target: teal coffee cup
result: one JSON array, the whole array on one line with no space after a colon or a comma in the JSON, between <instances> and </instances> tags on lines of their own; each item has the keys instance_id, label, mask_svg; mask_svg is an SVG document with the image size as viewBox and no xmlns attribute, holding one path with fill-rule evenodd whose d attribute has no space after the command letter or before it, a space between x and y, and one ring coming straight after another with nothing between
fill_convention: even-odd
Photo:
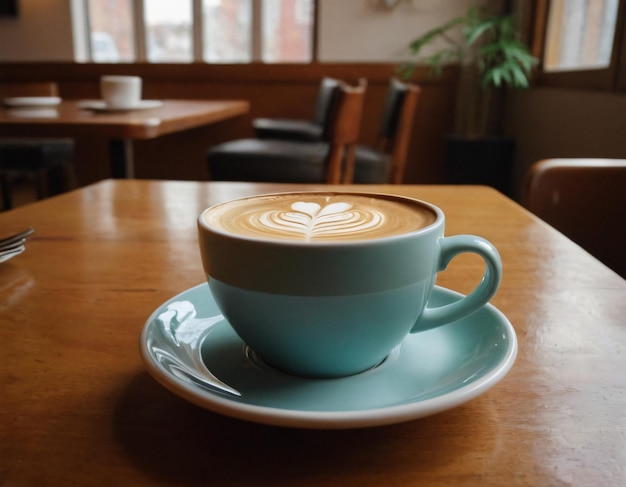
<instances>
[{"instance_id":1,"label":"teal coffee cup","mask_svg":"<svg viewBox=\"0 0 626 487\"><path fill-rule=\"evenodd\" d=\"M482 307L496 293L501 277L501 260L495 247L483 238L470 235L444 236L445 217L440 209L426 202L393 195L342 192L299 192L256 196L231 201L208 208L198 218L200 252L210 290L220 310L239 336L263 362L286 373L317 378L332 378L360 373L378 365L411 333L417 333L461 319ZM429 300L438 272L445 269L453 257L464 252L479 254L485 263L484 277L472 292L458 301L439 307L429 307Z\"/></svg>"}]
</instances>

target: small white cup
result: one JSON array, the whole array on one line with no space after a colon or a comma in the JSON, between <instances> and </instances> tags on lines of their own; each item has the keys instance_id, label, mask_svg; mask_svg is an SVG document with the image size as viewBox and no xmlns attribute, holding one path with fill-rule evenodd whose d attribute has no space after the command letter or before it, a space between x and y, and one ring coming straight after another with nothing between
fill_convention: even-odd
<instances>
[{"instance_id":1,"label":"small white cup","mask_svg":"<svg viewBox=\"0 0 626 487\"><path fill-rule=\"evenodd\" d=\"M100 83L101 95L108 108L130 108L138 106L141 100L142 82L141 77L131 76L125 76L109 75L101 77Z\"/></svg>"}]
</instances>

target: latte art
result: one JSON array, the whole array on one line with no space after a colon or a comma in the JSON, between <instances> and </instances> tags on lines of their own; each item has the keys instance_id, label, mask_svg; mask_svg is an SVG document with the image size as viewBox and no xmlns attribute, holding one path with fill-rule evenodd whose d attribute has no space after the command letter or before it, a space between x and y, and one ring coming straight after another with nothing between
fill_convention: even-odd
<instances>
[{"instance_id":1,"label":"latte art","mask_svg":"<svg viewBox=\"0 0 626 487\"><path fill-rule=\"evenodd\" d=\"M366 208L354 209L352 204L343 202L332 203L322 206L317 203L300 201L292 204L290 211L274 211L270 210L264 213L251 215L250 224L260 229L264 227L272 233L289 234L297 235L308 241L316 237L331 236L336 238L369 231L385 224L385 216L382 212Z\"/></svg>"},{"instance_id":2,"label":"latte art","mask_svg":"<svg viewBox=\"0 0 626 487\"><path fill-rule=\"evenodd\" d=\"M365 240L390 236L410 232L427 226L435 221L436 215L432 210L418 203L413 204L380 195L320 193L294 193L262 196L237 200L213 207L205 216L206 223L223 231L249 237L302 241L351 240Z\"/></svg>"}]
</instances>

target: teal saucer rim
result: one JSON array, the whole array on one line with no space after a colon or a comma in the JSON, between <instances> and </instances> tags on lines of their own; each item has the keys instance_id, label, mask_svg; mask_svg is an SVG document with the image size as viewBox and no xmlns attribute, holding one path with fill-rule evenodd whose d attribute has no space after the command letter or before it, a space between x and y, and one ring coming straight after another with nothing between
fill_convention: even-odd
<instances>
[{"instance_id":1,"label":"teal saucer rim","mask_svg":"<svg viewBox=\"0 0 626 487\"><path fill-rule=\"evenodd\" d=\"M148 344L148 338L157 316L168 304L180 299L202 287L210 293L207 283L201 283L174 296L163 303L153 312L144 325L139 338L140 354L146 368L153 378L171 392L198 406L223 415L253 422L277 426L313 429L343 429L372 427L404 422L436 414L459 406L483 394L506 376L516 360L518 349L517 337L513 326L503 313L491 304L483 306L494 320L494 326L500 326L505 332L502 342L508 345L501 359L473 381L454 390L430 398L407 403L363 410L329 411L318 411L271 407L242 402L241 398L236 401L221 393L208 390L175 376L153 357ZM464 295L436 285L434 292L447 294L457 300Z\"/></svg>"}]
</instances>

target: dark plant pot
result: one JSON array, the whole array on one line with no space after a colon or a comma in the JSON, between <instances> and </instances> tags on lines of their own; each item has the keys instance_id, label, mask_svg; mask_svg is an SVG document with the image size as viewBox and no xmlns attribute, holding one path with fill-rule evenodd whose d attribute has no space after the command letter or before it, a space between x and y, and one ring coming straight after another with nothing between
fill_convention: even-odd
<instances>
[{"instance_id":1,"label":"dark plant pot","mask_svg":"<svg viewBox=\"0 0 626 487\"><path fill-rule=\"evenodd\" d=\"M515 143L513 137L503 136L492 136L477 138L470 138L455 134L446 136L446 156L444 178L446 184L478 184L491 186L505 194L510 194L510 182L514 156Z\"/></svg>"}]
</instances>

